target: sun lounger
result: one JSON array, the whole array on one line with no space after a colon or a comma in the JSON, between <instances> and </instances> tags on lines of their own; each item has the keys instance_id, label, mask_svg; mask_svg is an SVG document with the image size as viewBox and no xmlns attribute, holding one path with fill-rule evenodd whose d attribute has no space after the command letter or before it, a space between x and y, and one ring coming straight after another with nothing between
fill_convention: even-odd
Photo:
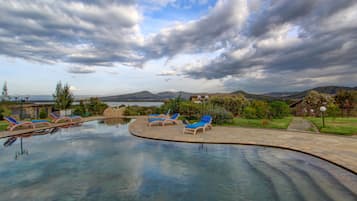
<instances>
[{"instance_id":1,"label":"sun lounger","mask_svg":"<svg viewBox=\"0 0 357 201\"><path fill-rule=\"evenodd\" d=\"M191 124L186 125L183 130L183 133L190 133L194 135L196 135L198 130L202 129L204 133L206 130L207 129L212 129L212 124L211 126L212 121L212 117L208 115L204 115L199 122L198 122Z\"/></svg>"},{"instance_id":2,"label":"sun lounger","mask_svg":"<svg viewBox=\"0 0 357 201\"><path fill-rule=\"evenodd\" d=\"M170 111L170 109L169 109L166 114L151 114L149 115L149 119L154 118L165 118L169 117Z\"/></svg>"},{"instance_id":3,"label":"sun lounger","mask_svg":"<svg viewBox=\"0 0 357 201\"><path fill-rule=\"evenodd\" d=\"M12 131L16 128L35 128L42 125L43 126L51 126L51 123L49 121L45 120L39 120L25 121L21 122L16 120L15 118L11 117L4 117L5 120L9 122L8 130Z\"/></svg>"},{"instance_id":4,"label":"sun lounger","mask_svg":"<svg viewBox=\"0 0 357 201\"><path fill-rule=\"evenodd\" d=\"M72 123L79 123L83 122L83 120L81 116L61 116L54 112L53 112L51 113L50 113L49 117L50 117L53 123L67 122Z\"/></svg>"},{"instance_id":5,"label":"sun lounger","mask_svg":"<svg viewBox=\"0 0 357 201\"><path fill-rule=\"evenodd\" d=\"M181 115L178 113L173 114L170 118L149 118L148 121L148 126L151 126L153 124L158 124L156 123L163 125L161 126L166 126L164 125L170 123L174 124L178 124L178 117Z\"/></svg>"}]
</instances>

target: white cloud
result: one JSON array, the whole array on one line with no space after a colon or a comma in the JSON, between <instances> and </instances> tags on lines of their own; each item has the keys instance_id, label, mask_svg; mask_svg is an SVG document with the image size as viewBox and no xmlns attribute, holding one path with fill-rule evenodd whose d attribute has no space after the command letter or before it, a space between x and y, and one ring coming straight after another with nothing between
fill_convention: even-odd
<instances>
[{"instance_id":1,"label":"white cloud","mask_svg":"<svg viewBox=\"0 0 357 201\"><path fill-rule=\"evenodd\" d=\"M164 70L162 71L156 75L160 76L172 76L177 75L177 72L173 70Z\"/></svg>"},{"instance_id":2,"label":"white cloud","mask_svg":"<svg viewBox=\"0 0 357 201\"><path fill-rule=\"evenodd\" d=\"M73 66L75 67L70 67L68 68L68 72L76 74L87 74L96 72L96 69L94 67L82 66Z\"/></svg>"}]
</instances>

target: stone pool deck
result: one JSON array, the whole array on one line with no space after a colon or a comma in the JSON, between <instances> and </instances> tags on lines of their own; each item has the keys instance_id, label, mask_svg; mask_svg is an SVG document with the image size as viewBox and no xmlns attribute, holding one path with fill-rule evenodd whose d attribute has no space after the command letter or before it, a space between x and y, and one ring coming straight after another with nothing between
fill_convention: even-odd
<instances>
[{"instance_id":1,"label":"stone pool deck","mask_svg":"<svg viewBox=\"0 0 357 201\"><path fill-rule=\"evenodd\" d=\"M225 127L217 126L205 133L200 133L197 135L183 134L183 124L177 125L157 126L147 127L147 118L139 117L134 122L129 125L129 130L132 135L143 138L168 141L195 143L233 144L254 145L274 147L287 149L302 152L328 161L352 172L357 174L357 136L342 136L326 134L320 134L299 132L280 130L231 127Z\"/></svg>"},{"instance_id":2,"label":"stone pool deck","mask_svg":"<svg viewBox=\"0 0 357 201\"><path fill-rule=\"evenodd\" d=\"M41 130L49 129L57 127L63 127L68 125L68 123L60 123L54 124L54 122L51 126L35 128L31 129L21 129L13 131L1 131L0 134L0 138L2 138L14 136L25 134ZM96 120L103 119L106 117L100 116L93 116L91 117L87 117L83 118L83 122L91 121Z\"/></svg>"}]
</instances>

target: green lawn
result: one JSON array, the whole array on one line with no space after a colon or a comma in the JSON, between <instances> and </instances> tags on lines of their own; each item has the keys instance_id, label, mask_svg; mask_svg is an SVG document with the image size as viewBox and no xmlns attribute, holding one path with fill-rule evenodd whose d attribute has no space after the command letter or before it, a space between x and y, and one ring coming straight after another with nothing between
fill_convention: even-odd
<instances>
[{"instance_id":1,"label":"green lawn","mask_svg":"<svg viewBox=\"0 0 357 201\"><path fill-rule=\"evenodd\" d=\"M321 118L313 117L308 117L307 119L311 121L322 133L328 133L346 135L350 135L357 134L357 119L356 117L352 118L335 118L329 117L325 118L325 126L326 127L322 128L322 120Z\"/></svg>"},{"instance_id":2,"label":"green lawn","mask_svg":"<svg viewBox=\"0 0 357 201\"><path fill-rule=\"evenodd\" d=\"M287 129L292 119L292 117L286 117L282 119L274 119L270 120L266 119L252 119L238 118L234 118L232 123L226 124L223 125L228 126L239 126L244 127L263 128L283 129Z\"/></svg>"},{"instance_id":3,"label":"green lawn","mask_svg":"<svg viewBox=\"0 0 357 201\"><path fill-rule=\"evenodd\" d=\"M6 129L8 125L9 124L5 121L0 121L0 131L2 131L6 130Z\"/></svg>"}]
</instances>

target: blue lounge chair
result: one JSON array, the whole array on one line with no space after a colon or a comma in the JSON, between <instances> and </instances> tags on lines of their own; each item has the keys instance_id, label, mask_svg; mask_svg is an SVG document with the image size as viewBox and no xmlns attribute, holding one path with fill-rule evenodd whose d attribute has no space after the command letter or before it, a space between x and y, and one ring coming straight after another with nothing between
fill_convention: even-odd
<instances>
[{"instance_id":1,"label":"blue lounge chair","mask_svg":"<svg viewBox=\"0 0 357 201\"><path fill-rule=\"evenodd\" d=\"M23 128L36 128L36 127L41 125L46 126L51 126L51 123L49 121L45 120L40 120L24 121L22 122L18 121L14 118L9 116L10 117L4 117L5 120L8 121L9 125L7 129L11 131L12 131L16 128L22 127Z\"/></svg>"},{"instance_id":2,"label":"blue lounge chair","mask_svg":"<svg viewBox=\"0 0 357 201\"><path fill-rule=\"evenodd\" d=\"M61 116L54 112L53 112L51 113L50 113L49 117L51 118L53 123L67 122L72 123L79 123L83 122L83 120L81 116Z\"/></svg>"},{"instance_id":3,"label":"blue lounge chair","mask_svg":"<svg viewBox=\"0 0 357 201\"><path fill-rule=\"evenodd\" d=\"M174 124L178 124L178 117L181 115L178 113L173 114L170 118L149 118L148 121L148 126L152 126L150 125L158 123L161 124L163 126L165 126L165 124L170 123Z\"/></svg>"},{"instance_id":4,"label":"blue lounge chair","mask_svg":"<svg viewBox=\"0 0 357 201\"><path fill-rule=\"evenodd\" d=\"M169 117L170 111L170 109L169 109L166 114L151 114L149 115L149 119L154 118L164 118Z\"/></svg>"},{"instance_id":5,"label":"blue lounge chair","mask_svg":"<svg viewBox=\"0 0 357 201\"><path fill-rule=\"evenodd\" d=\"M202 129L204 133L206 130L207 129L212 129L212 117L209 115L204 115L199 122L194 122L196 123L186 125L183 130L183 133L189 133L195 135L196 135L198 130L201 129Z\"/></svg>"}]
</instances>

